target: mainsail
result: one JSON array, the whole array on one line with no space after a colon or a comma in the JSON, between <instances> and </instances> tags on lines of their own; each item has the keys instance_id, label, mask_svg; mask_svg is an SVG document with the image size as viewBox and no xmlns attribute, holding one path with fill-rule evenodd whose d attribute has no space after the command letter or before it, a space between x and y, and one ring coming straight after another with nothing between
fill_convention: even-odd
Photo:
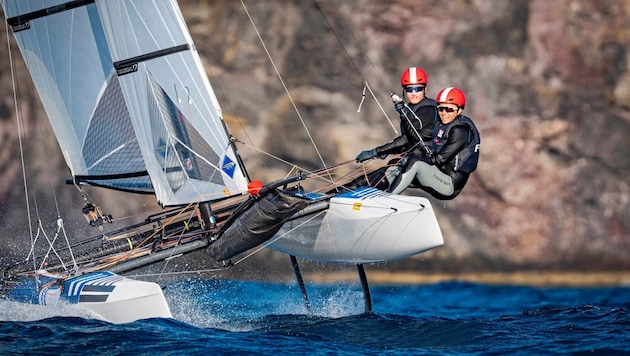
<instances>
[{"instance_id":1,"label":"mainsail","mask_svg":"<svg viewBox=\"0 0 630 356\"><path fill-rule=\"evenodd\" d=\"M75 181L128 191L153 193L163 206L179 205L230 195L247 190L247 180L222 118L221 110L175 0L131 1L120 0L34 1L13 0L4 2L4 8L65 158Z\"/></svg>"}]
</instances>

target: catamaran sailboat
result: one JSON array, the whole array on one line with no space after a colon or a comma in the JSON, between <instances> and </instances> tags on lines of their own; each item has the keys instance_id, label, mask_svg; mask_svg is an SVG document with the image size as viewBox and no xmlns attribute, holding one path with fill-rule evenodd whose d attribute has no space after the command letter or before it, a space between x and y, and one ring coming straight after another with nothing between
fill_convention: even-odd
<instances>
[{"instance_id":1,"label":"catamaran sailboat","mask_svg":"<svg viewBox=\"0 0 630 356\"><path fill-rule=\"evenodd\" d=\"M160 286L156 283L131 279L122 275L138 268L204 248L214 260L228 263L233 257L260 245L289 255L297 268L296 257L326 262L356 264L368 292L362 264L403 259L442 245L443 238L431 204L426 198L390 194L368 186L345 185L328 179L326 187L309 191L306 181L334 176L329 173L301 171L289 177L264 185L250 179L203 67L176 0L131 1L123 0L1 0L7 21L25 61L71 174L70 183L81 189L92 186L137 194L153 194L163 210L142 222L91 238L102 241L100 248L80 251L81 244L69 244L39 257L33 250L25 260L6 269L1 282L1 294L8 299L37 304L71 303L106 321L121 323L147 318L172 316ZM96 226L111 220L94 202L88 202L83 211L88 222ZM356 179L358 175L343 175L347 182Z\"/></svg>"}]
</instances>

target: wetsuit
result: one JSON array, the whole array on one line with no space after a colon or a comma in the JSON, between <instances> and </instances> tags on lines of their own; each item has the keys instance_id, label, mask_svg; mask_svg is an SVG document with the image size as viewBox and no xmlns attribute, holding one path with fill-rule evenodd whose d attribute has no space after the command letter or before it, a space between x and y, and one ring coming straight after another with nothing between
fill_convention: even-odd
<instances>
[{"instance_id":1,"label":"wetsuit","mask_svg":"<svg viewBox=\"0 0 630 356\"><path fill-rule=\"evenodd\" d=\"M467 181L471 172L476 169L479 157L480 139L479 132L470 118L460 115L450 123L446 124L438 123L433 130L432 153L427 156L414 155L409 158L403 167L402 173L398 175L388 190L397 194L401 192L414 183L421 188L437 198L446 200L454 198L460 193Z\"/></svg>"}]
</instances>

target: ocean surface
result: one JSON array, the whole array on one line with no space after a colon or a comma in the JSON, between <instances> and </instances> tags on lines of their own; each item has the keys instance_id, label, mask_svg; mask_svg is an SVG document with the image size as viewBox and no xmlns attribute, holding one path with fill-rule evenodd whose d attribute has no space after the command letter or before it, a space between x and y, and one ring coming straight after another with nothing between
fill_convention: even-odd
<instances>
[{"instance_id":1,"label":"ocean surface","mask_svg":"<svg viewBox=\"0 0 630 356\"><path fill-rule=\"evenodd\" d=\"M71 307L53 308L0 301L0 355L210 355L277 355L281 353L295 355L531 355L597 354L606 355L630 354L630 287L578 289L495 286L457 282L415 286L371 286L373 311L365 314L363 295L359 284L307 285L312 307L307 310L296 284L249 282L228 280L194 279L166 284L165 292L175 318L144 320L122 325L114 325L90 318Z\"/></svg>"}]
</instances>

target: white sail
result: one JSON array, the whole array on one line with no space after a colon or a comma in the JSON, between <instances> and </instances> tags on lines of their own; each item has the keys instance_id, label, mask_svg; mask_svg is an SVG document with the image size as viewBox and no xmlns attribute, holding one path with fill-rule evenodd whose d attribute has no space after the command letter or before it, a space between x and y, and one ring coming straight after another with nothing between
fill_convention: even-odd
<instances>
[{"instance_id":1,"label":"white sail","mask_svg":"<svg viewBox=\"0 0 630 356\"><path fill-rule=\"evenodd\" d=\"M117 189L148 192L152 189L125 103L123 99L94 1L30 1L14 0L3 2L4 9L28 68L67 163L75 180L80 180Z\"/></svg>"},{"instance_id":2,"label":"white sail","mask_svg":"<svg viewBox=\"0 0 630 356\"><path fill-rule=\"evenodd\" d=\"M183 204L200 199L206 200L246 190L247 181L244 173L238 164L236 153L227 135L220 108L176 2L169 0L134 1L116 0L98 1L97 5L107 40L129 112L157 198L164 205Z\"/></svg>"},{"instance_id":3,"label":"white sail","mask_svg":"<svg viewBox=\"0 0 630 356\"><path fill-rule=\"evenodd\" d=\"M29 0L12 0L2 3L65 158L75 181L130 191L154 193L161 204L167 206L214 199L246 190L247 181L229 139L220 108L176 3L172 1Z\"/></svg>"}]
</instances>

